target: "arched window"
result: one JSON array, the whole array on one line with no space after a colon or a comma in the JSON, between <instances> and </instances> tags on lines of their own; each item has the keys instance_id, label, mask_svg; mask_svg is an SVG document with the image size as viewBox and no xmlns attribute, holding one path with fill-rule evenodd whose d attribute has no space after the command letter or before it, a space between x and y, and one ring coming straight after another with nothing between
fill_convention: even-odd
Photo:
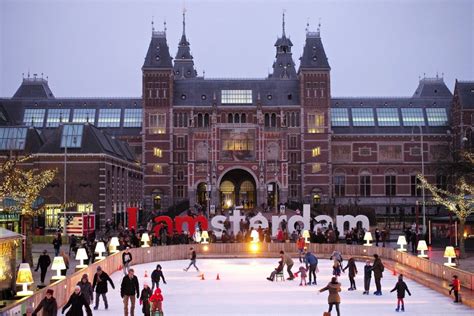
<instances>
[{"instance_id":1,"label":"arched window","mask_svg":"<svg viewBox=\"0 0 474 316\"><path fill-rule=\"evenodd\" d=\"M199 127L203 127L203 116L200 112L197 117L198 119L198 124L197 126Z\"/></svg>"},{"instance_id":2,"label":"arched window","mask_svg":"<svg viewBox=\"0 0 474 316\"><path fill-rule=\"evenodd\" d=\"M247 114L243 113L241 115L241 123L246 123L246 115Z\"/></svg>"},{"instance_id":3,"label":"arched window","mask_svg":"<svg viewBox=\"0 0 474 316\"><path fill-rule=\"evenodd\" d=\"M283 124L284 126L288 127L290 122L290 113L288 112L286 112L284 117Z\"/></svg>"},{"instance_id":4,"label":"arched window","mask_svg":"<svg viewBox=\"0 0 474 316\"><path fill-rule=\"evenodd\" d=\"M204 118L204 126L207 127L209 126L209 114L207 113L205 113Z\"/></svg>"},{"instance_id":5,"label":"arched window","mask_svg":"<svg viewBox=\"0 0 474 316\"><path fill-rule=\"evenodd\" d=\"M228 123L233 123L233 115L234 114L230 113L228 115Z\"/></svg>"},{"instance_id":6,"label":"arched window","mask_svg":"<svg viewBox=\"0 0 474 316\"><path fill-rule=\"evenodd\" d=\"M234 113L234 123L240 123L240 116L237 112L235 115Z\"/></svg>"},{"instance_id":7,"label":"arched window","mask_svg":"<svg viewBox=\"0 0 474 316\"><path fill-rule=\"evenodd\" d=\"M264 116L264 123L265 127L269 127L270 125L270 116L267 112Z\"/></svg>"},{"instance_id":8,"label":"arched window","mask_svg":"<svg viewBox=\"0 0 474 316\"><path fill-rule=\"evenodd\" d=\"M271 115L271 127L276 127L276 115L277 114L273 113Z\"/></svg>"},{"instance_id":9,"label":"arched window","mask_svg":"<svg viewBox=\"0 0 474 316\"><path fill-rule=\"evenodd\" d=\"M371 196L371 176L369 172L367 171L362 171L359 176L359 180L360 196Z\"/></svg>"},{"instance_id":10,"label":"arched window","mask_svg":"<svg viewBox=\"0 0 474 316\"><path fill-rule=\"evenodd\" d=\"M388 196L395 196L396 194L396 185L397 181L396 173L394 170L390 169L385 172L385 195Z\"/></svg>"}]
</instances>

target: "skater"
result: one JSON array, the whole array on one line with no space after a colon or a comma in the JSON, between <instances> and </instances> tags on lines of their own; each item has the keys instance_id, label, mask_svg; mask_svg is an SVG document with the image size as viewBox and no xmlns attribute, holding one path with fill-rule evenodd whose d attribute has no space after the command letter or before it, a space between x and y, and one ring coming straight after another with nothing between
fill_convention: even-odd
<instances>
[{"instance_id":1,"label":"skater","mask_svg":"<svg viewBox=\"0 0 474 316\"><path fill-rule=\"evenodd\" d=\"M380 243L381 236L380 232L378 228L376 228L375 233L376 247L380 246L379 245L379 241Z\"/></svg>"},{"instance_id":2,"label":"skater","mask_svg":"<svg viewBox=\"0 0 474 316\"><path fill-rule=\"evenodd\" d=\"M196 252L192 246L190 249L190 263L188 267L182 270L187 271L192 266L194 266L197 272L199 272L199 270L197 266L196 265Z\"/></svg>"},{"instance_id":3,"label":"skater","mask_svg":"<svg viewBox=\"0 0 474 316\"><path fill-rule=\"evenodd\" d=\"M323 292L327 290L329 291L328 302L329 306L328 313L330 314L334 305L335 305L336 309L337 315L340 316L340 310L339 308L341 301L339 294L340 291L341 293L341 284L338 282L336 277L332 277L331 281L326 287L322 288L319 292Z\"/></svg>"},{"instance_id":4,"label":"skater","mask_svg":"<svg viewBox=\"0 0 474 316\"><path fill-rule=\"evenodd\" d=\"M45 316L57 316L57 311L58 307L56 299L53 296L54 292L51 288L46 291L46 295L33 312L31 316L37 316L37 314L42 308L42 315Z\"/></svg>"},{"instance_id":5,"label":"skater","mask_svg":"<svg viewBox=\"0 0 474 316\"><path fill-rule=\"evenodd\" d=\"M126 247L126 248L123 254L122 254L123 272L126 277L130 269L132 258L133 260L132 255L129 251L130 247Z\"/></svg>"},{"instance_id":6,"label":"skater","mask_svg":"<svg viewBox=\"0 0 474 316\"><path fill-rule=\"evenodd\" d=\"M160 288L156 288L154 293L150 298L151 308L152 316L162 316L163 314L163 309L162 305L163 299Z\"/></svg>"},{"instance_id":7,"label":"skater","mask_svg":"<svg viewBox=\"0 0 474 316\"><path fill-rule=\"evenodd\" d=\"M47 254L47 250L44 250L42 255L39 257L35 271L38 271L38 267L41 271L41 284L44 285L45 278L47 271L47 269L51 263L51 259L49 255Z\"/></svg>"},{"instance_id":8,"label":"skater","mask_svg":"<svg viewBox=\"0 0 474 316\"><path fill-rule=\"evenodd\" d=\"M69 245L69 251L68 255L70 256L71 255L71 251L75 253L76 253L77 249L77 238L73 233L70 238Z\"/></svg>"},{"instance_id":9,"label":"skater","mask_svg":"<svg viewBox=\"0 0 474 316\"><path fill-rule=\"evenodd\" d=\"M350 288L347 290L351 291L356 290L355 277L358 272L354 258L350 258L346 266L343 270L344 273L346 269L349 269L349 272Z\"/></svg>"},{"instance_id":10,"label":"skater","mask_svg":"<svg viewBox=\"0 0 474 316\"><path fill-rule=\"evenodd\" d=\"M309 281L308 285L312 285L310 284L316 285L317 283L316 278L316 274L317 270L318 260L316 256L310 252L306 252L304 259L306 264L306 268L309 269Z\"/></svg>"},{"instance_id":11,"label":"skater","mask_svg":"<svg viewBox=\"0 0 474 316\"><path fill-rule=\"evenodd\" d=\"M398 281L395 286L391 291L392 292L397 291L397 306L396 311L399 312L400 310L400 302L401 304L401 311L403 312L405 311L404 302L405 294L405 290L411 297L411 294L406 284L403 280L403 274L399 274Z\"/></svg>"},{"instance_id":12,"label":"skater","mask_svg":"<svg viewBox=\"0 0 474 316\"><path fill-rule=\"evenodd\" d=\"M300 286L305 286L307 285L306 280L307 274L307 270L304 266L300 266L298 272L300 275Z\"/></svg>"},{"instance_id":13,"label":"skater","mask_svg":"<svg viewBox=\"0 0 474 316\"><path fill-rule=\"evenodd\" d=\"M67 303L62 309L62 314L64 314L65 310L69 308L70 307L71 308L67 311L66 316L82 316L83 314L83 306L86 310L86 312L88 316L92 316L92 312L83 295L82 295L80 286L76 286L74 292L70 297Z\"/></svg>"},{"instance_id":14,"label":"skater","mask_svg":"<svg viewBox=\"0 0 474 316\"><path fill-rule=\"evenodd\" d=\"M367 259L366 264L364 267L364 290L363 295L369 295L370 287L372 272L372 267L369 260L368 261Z\"/></svg>"},{"instance_id":15,"label":"skater","mask_svg":"<svg viewBox=\"0 0 474 316\"><path fill-rule=\"evenodd\" d=\"M139 302L142 307L142 311L145 316L150 316L150 312L151 310L150 305L150 301L149 300L152 295L152 291L149 287L147 283L145 281L144 286L144 288L142 289Z\"/></svg>"},{"instance_id":16,"label":"skater","mask_svg":"<svg viewBox=\"0 0 474 316\"><path fill-rule=\"evenodd\" d=\"M457 275L453 275L453 278L451 284L450 283L451 288L449 291L450 296L452 292L454 292L454 296L455 298L454 303L458 303L460 302L459 293L461 289L461 285L460 280L459 280Z\"/></svg>"},{"instance_id":17,"label":"skater","mask_svg":"<svg viewBox=\"0 0 474 316\"><path fill-rule=\"evenodd\" d=\"M374 295L380 296L382 295L381 286L381 278L383 278L384 266L381 260L378 255L379 254L374 254L374 259L375 259L373 264L372 269L374 276L376 287L376 292L374 292Z\"/></svg>"},{"instance_id":18,"label":"skater","mask_svg":"<svg viewBox=\"0 0 474 316\"><path fill-rule=\"evenodd\" d=\"M138 300L140 293L138 280L134 273L134 269L130 268L127 275L122 278L121 288L120 293L123 300L124 306L124 316L128 316L129 311L128 306L129 300L131 304L130 309L130 316L134 316L135 304L135 300L136 302L135 295Z\"/></svg>"},{"instance_id":19,"label":"skater","mask_svg":"<svg viewBox=\"0 0 474 316\"><path fill-rule=\"evenodd\" d=\"M281 258L286 266L287 266L287 270L289 277L288 276L287 280L293 280L294 278L294 276L291 270L294 264L294 263L291 257L282 250L280 253Z\"/></svg>"},{"instance_id":20,"label":"skater","mask_svg":"<svg viewBox=\"0 0 474 316\"><path fill-rule=\"evenodd\" d=\"M104 272L100 266L99 267L98 265L96 274L94 275L92 289L94 290L95 288L96 296L96 300L94 310L97 310L99 306L99 302L101 295L104 302L105 308L107 311L108 307L108 303L107 299L106 294L108 291L108 283L109 281L113 289L116 289L112 280L106 272Z\"/></svg>"},{"instance_id":21,"label":"skater","mask_svg":"<svg viewBox=\"0 0 474 316\"><path fill-rule=\"evenodd\" d=\"M61 234L59 233L57 233L57 234L53 240L52 244L55 251L55 256L59 256L60 249L62 244Z\"/></svg>"},{"instance_id":22,"label":"skater","mask_svg":"<svg viewBox=\"0 0 474 316\"><path fill-rule=\"evenodd\" d=\"M284 272L283 271L284 263L282 258L278 263L277 269L276 267L274 270L274 272L273 270L268 278L267 276L267 280L272 281L274 281L275 277L276 274Z\"/></svg>"},{"instance_id":23,"label":"skater","mask_svg":"<svg viewBox=\"0 0 474 316\"><path fill-rule=\"evenodd\" d=\"M83 274L81 280L76 284L81 288L81 292L88 305L90 305L93 301L93 291L92 286L88 279L88 275L87 274Z\"/></svg>"},{"instance_id":24,"label":"skater","mask_svg":"<svg viewBox=\"0 0 474 316\"><path fill-rule=\"evenodd\" d=\"M341 264L337 259L333 259L333 276L338 277L341 275Z\"/></svg>"},{"instance_id":25,"label":"skater","mask_svg":"<svg viewBox=\"0 0 474 316\"><path fill-rule=\"evenodd\" d=\"M335 250L337 251L333 251L332 255L330 256L330 260L334 260L334 259L338 261L341 265L343 261L342 255L339 251Z\"/></svg>"},{"instance_id":26,"label":"skater","mask_svg":"<svg viewBox=\"0 0 474 316\"><path fill-rule=\"evenodd\" d=\"M296 243L299 255L299 262L302 263L303 263L303 259L305 251L305 238L301 237L299 237Z\"/></svg>"},{"instance_id":27,"label":"skater","mask_svg":"<svg viewBox=\"0 0 474 316\"><path fill-rule=\"evenodd\" d=\"M163 274L161 265L159 263L156 267L156 269L152 272L151 276L152 284L151 292L153 292L156 283L156 287L159 288L160 284L159 284L161 279L163 279L163 283L166 284L165 278Z\"/></svg>"}]
</instances>

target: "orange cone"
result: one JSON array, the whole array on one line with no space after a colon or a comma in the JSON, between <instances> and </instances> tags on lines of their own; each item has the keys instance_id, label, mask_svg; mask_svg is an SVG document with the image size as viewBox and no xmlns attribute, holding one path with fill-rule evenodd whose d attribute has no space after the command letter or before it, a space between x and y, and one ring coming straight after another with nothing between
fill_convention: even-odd
<instances>
[{"instance_id":1,"label":"orange cone","mask_svg":"<svg viewBox=\"0 0 474 316\"><path fill-rule=\"evenodd\" d=\"M392 273L393 276L396 276L397 274L395 268Z\"/></svg>"},{"instance_id":2,"label":"orange cone","mask_svg":"<svg viewBox=\"0 0 474 316\"><path fill-rule=\"evenodd\" d=\"M201 280L205 280L204 275L204 273L202 273L201 278Z\"/></svg>"},{"instance_id":3,"label":"orange cone","mask_svg":"<svg viewBox=\"0 0 474 316\"><path fill-rule=\"evenodd\" d=\"M119 265L117 270L120 271L118 270L122 270L122 265Z\"/></svg>"},{"instance_id":4,"label":"orange cone","mask_svg":"<svg viewBox=\"0 0 474 316\"><path fill-rule=\"evenodd\" d=\"M145 272L144 277L147 278L148 277L147 270L145 270Z\"/></svg>"},{"instance_id":5,"label":"orange cone","mask_svg":"<svg viewBox=\"0 0 474 316\"><path fill-rule=\"evenodd\" d=\"M220 277L218 272L216 279L216 280L220 280Z\"/></svg>"}]
</instances>

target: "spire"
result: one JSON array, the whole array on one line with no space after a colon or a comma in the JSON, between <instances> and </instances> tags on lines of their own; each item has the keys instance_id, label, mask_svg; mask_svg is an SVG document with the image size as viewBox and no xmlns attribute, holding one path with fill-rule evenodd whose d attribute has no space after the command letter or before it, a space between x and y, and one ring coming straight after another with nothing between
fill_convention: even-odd
<instances>
[{"instance_id":1,"label":"spire","mask_svg":"<svg viewBox=\"0 0 474 316\"><path fill-rule=\"evenodd\" d=\"M190 44L187 40L185 31L186 21L186 10L187 9L183 8L183 14L182 12L183 19L182 23L183 25L183 29L181 39L178 46L178 50L175 59L174 65L174 69L175 79L179 79L194 78L198 75L194 67L193 56L191 55L190 48Z\"/></svg>"},{"instance_id":2,"label":"spire","mask_svg":"<svg viewBox=\"0 0 474 316\"><path fill-rule=\"evenodd\" d=\"M306 40L302 55L300 59L300 72L302 68L306 69L322 69L329 70L330 68L323 45L321 40L320 33L321 22L319 19L318 27L316 32L310 30L309 22L307 22L306 29Z\"/></svg>"},{"instance_id":3,"label":"spire","mask_svg":"<svg viewBox=\"0 0 474 316\"><path fill-rule=\"evenodd\" d=\"M183 27L183 31L182 33L184 37L185 35L185 16L186 10L187 9L183 8L183 14L182 12L183 18L183 23L182 21Z\"/></svg>"},{"instance_id":4,"label":"spire","mask_svg":"<svg viewBox=\"0 0 474 316\"><path fill-rule=\"evenodd\" d=\"M285 30L285 14L286 10L284 8L282 15L282 36L285 37L286 37Z\"/></svg>"},{"instance_id":5,"label":"spire","mask_svg":"<svg viewBox=\"0 0 474 316\"><path fill-rule=\"evenodd\" d=\"M273 65L273 73L269 75L270 78L279 79L292 79L296 78L295 64L292 58L291 48L293 45L290 39L286 37L285 22L285 9L282 15L282 37L278 38L274 46L276 47L276 59Z\"/></svg>"}]
</instances>

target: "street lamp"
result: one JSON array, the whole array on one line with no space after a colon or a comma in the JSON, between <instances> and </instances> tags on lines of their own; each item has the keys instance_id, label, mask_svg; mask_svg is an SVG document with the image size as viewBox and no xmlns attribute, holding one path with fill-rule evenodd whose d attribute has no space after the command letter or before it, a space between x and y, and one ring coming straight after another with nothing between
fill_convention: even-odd
<instances>
[{"instance_id":1,"label":"street lamp","mask_svg":"<svg viewBox=\"0 0 474 316\"><path fill-rule=\"evenodd\" d=\"M412 141L414 141L414 139L413 132L415 127L419 127L420 137L420 148L421 160L422 174L423 178L425 176L424 165L424 152L423 131L421 125L417 125L412 127ZM425 189L423 185L422 190L422 206L423 226L423 233L425 236L426 232L426 216L425 195ZM418 181L415 181L415 185L416 183Z\"/></svg>"}]
</instances>

